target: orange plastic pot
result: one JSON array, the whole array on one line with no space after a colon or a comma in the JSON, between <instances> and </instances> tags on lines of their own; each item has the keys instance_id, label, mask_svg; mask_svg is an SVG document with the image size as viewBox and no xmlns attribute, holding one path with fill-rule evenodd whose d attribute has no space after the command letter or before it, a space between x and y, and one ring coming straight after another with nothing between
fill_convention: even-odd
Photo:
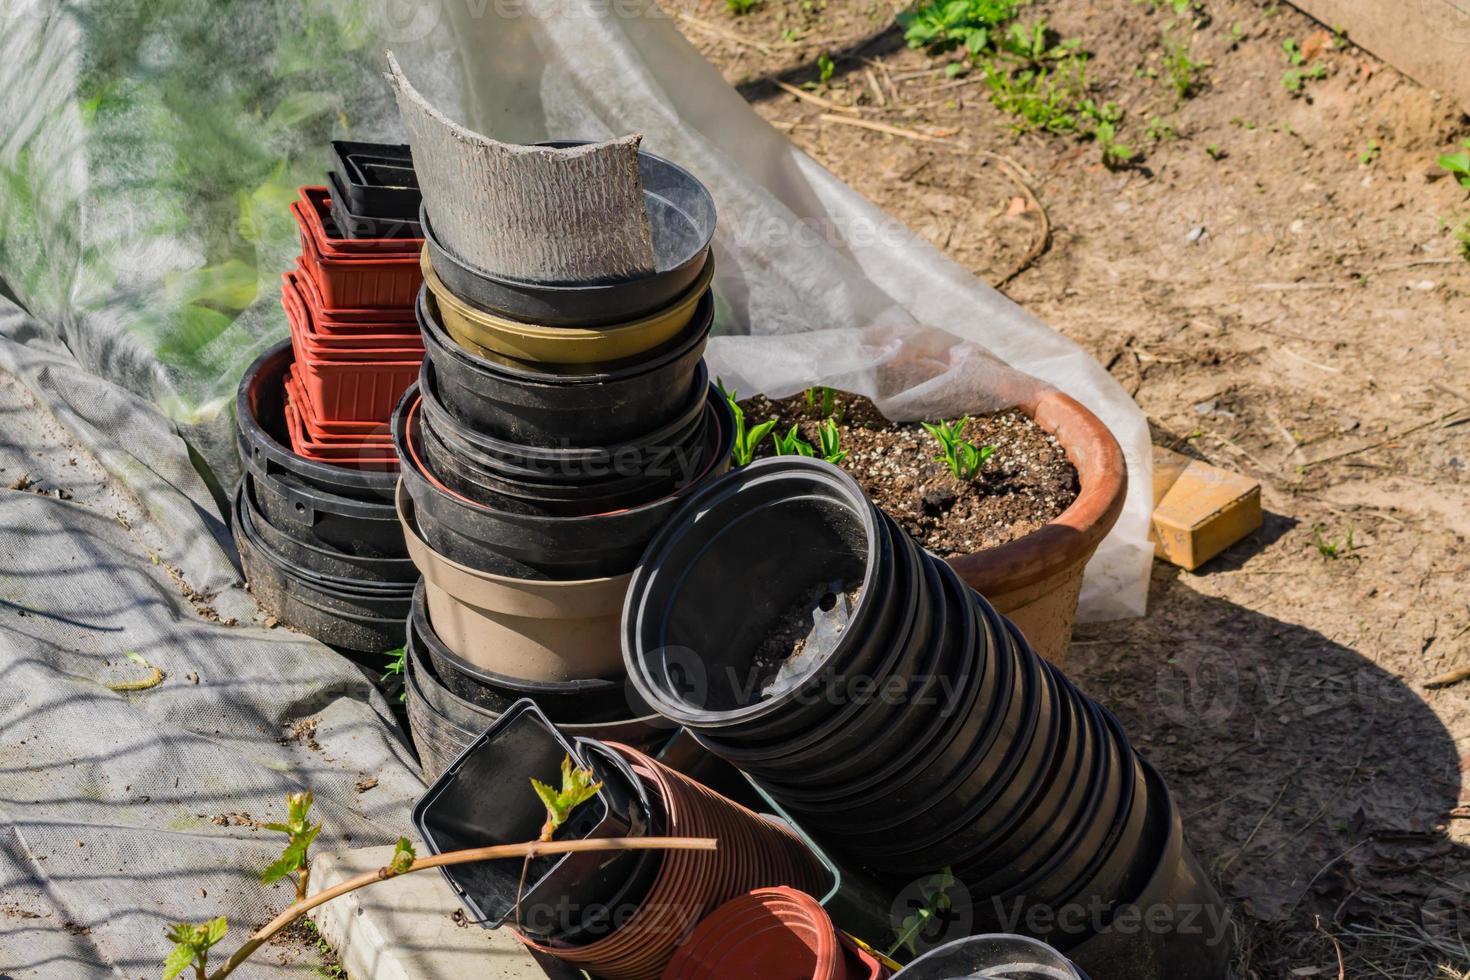
<instances>
[{"instance_id":1,"label":"orange plastic pot","mask_svg":"<svg viewBox=\"0 0 1470 980\"><path fill-rule=\"evenodd\" d=\"M322 353L305 342L309 314L299 295L288 287L283 290L283 303L290 326L295 357L294 375L317 418L326 421L384 422L403 393L417 378L422 361L421 352L392 348L351 352Z\"/></svg>"},{"instance_id":2,"label":"orange plastic pot","mask_svg":"<svg viewBox=\"0 0 1470 980\"><path fill-rule=\"evenodd\" d=\"M329 441L347 439L355 439L366 442L385 442L391 447L391 430L387 422L371 421L334 421L322 419L295 375L294 369L287 370L284 380L287 401L294 406L306 432L312 441Z\"/></svg>"},{"instance_id":3,"label":"orange plastic pot","mask_svg":"<svg viewBox=\"0 0 1470 980\"><path fill-rule=\"evenodd\" d=\"M417 254L328 254L312 231L306 208L300 201L291 203L291 210L301 230L302 251L301 264L316 281L326 308L358 310L369 308L412 308L422 283L422 277ZM415 240L393 240L407 243Z\"/></svg>"},{"instance_id":4,"label":"orange plastic pot","mask_svg":"<svg viewBox=\"0 0 1470 980\"><path fill-rule=\"evenodd\" d=\"M331 190L326 186L303 186L299 189L300 201L292 204L300 205L303 235L310 235L322 255L330 257L348 257L361 256L394 257L412 252L416 256L423 246L423 237L371 238L348 238L337 225L332 211Z\"/></svg>"},{"instance_id":5,"label":"orange plastic pot","mask_svg":"<svg viewBox=\"0 0 1470 980\"><path fill-rule=\"evenodd\" d=\"M415 310L395 307L354 309L334 309L328 306L313 275L308 272L302 259L298 257L295 267L297 274L297 287L312 313L314 331L318 334L352 336L365 332L395 331L401 333L418 334Z\"/></svg>"},{"instance_id":6,"label":"orange plastic pot","mask_svg":"<svg viewBox=\"0 0 1470 980\"><path fill-rule=\"evenodd\" d=\"M1102 421L1071 397L1051 389L1033 393L1016 406L1059 441L1078 474L1080 492L1070 507L1042 528L1004 545L947 559L964 580L1020 628L1035 652L1063 668L1073 629L1084 568L1121 513L1127 490L1127 466L1118 442Z\"/></svg>"},{"instance_id":7,"label":"orange plastic pot","mask_svg":"<svg viewBox=\"0 0 1470 980\"><path fill-rule=\"evenodd\" d=\"M311 277L299 268L284 273L282 279L282 304L289 311L293 343L299 354L313 354L323 357L383 358L391 352L396 360L406 355L418 357L423 349L422 337L415 327L402 323L360 325L350 332L339 330L325 332L321 330L323 312L310 302L304 283Z\"/></svg>"},{"instance_id":8,"label":"orange plastic pot","mask_svg":"<svg viewBox=\"0 0 1470 980\"><path fill-rule=\"evenodd\" d=\"M781 977L790 980L849 980L848 961L832 922L820 904L810 896L785 886L758 889L734 898L706 917L680 948L663 973L663 980L720 980L737 977Z\"/></svg>"}]
</instances>

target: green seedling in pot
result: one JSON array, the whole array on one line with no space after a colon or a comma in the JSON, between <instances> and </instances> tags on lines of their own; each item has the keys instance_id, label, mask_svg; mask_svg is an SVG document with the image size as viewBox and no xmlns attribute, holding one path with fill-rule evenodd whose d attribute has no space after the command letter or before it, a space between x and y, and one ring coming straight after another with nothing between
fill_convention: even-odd
<instances>
[{"instance_id":1,"label":"green seedling in pot","mask_svg":"<svg viewBox=\"0 0 1470 980\"><path fill-rule=\"evenodd\" d=\"M963 439L963 432L970 418L966 416L957 422L921 423L940 445L941 452L937 459L943 462L955 478L962 481L968 481L976 477L985 463L994 453L995 447L991 445L977 446Z\"/></svg>"},{"instance_id":2,"label":"green seedling in pot","mask_svg":"<svg viewBox=\"0 0 1470 980\"><path fill-rule=\"evenodd\" d=\"M838 410L836 402L836 394L833 388L823 386L807 388L804 395L809 412L821 418L840 418L841 414Z\"/></svg>"},{"instance_id":3,"label":"green seedling in pot","mask_svg":"<svg viewBox=\"0 0 1470 980\"><path fill-rule=\"evenodd\" d=\"M818 448L822 457L825 461L834 465L838 464L849 455L849 451L840 448L840 436L836 421L830 417L819 424L817 431L818 439Z\"/></svg>"},{"instance_id":4,"label":"green seedling in pot","mask_svg":"<svg viewBox=\"0 0 1470 980\"><path fill-rule=\"evenodd\" d=\"M800 437L797 424L794 423L783 437L779 432L772 436L777 455L784 456L799 456L815 458L816 454L815 448Z\"/></svg>"},{"instance_id":5,"label":"green seedling in pot","mask_svg":"<svg viewBox=\"0 0 1470 980\"><path fill-rule=\"evenodd\" d=\"M735 436L732 449L732 458L735 466L740 467L747 465L754 459L755 453L761 443L777 424L775 420L760 423L747 431L745 420L745 413L738 403L738 392L726 389L721 379L717 378L717 387L725 398L735 419Z\"/></svg>"}]
</instances>

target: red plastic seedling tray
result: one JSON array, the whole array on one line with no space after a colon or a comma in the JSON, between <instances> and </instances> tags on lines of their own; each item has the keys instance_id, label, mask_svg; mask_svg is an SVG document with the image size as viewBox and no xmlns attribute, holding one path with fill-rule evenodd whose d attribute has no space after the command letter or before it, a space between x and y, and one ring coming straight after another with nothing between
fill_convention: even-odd
<instances>
[{"instance_id":1,"label":"red plastic seedling tray","mask_svg":"<svg viewBox=\"0 0 1470 980\"><path fill-rule=\"evenodd\" d=\"M351 309L334 309L327 306L316 279L308 270L303 260L298 258L295 268L297 275L297 285L312 314L314 332L324 335L352 335L365 332L390 331L407 334L418 332L415 309L394 307Z\"/></svg>"},{"instance_id":2,"label":"red plastic seedling tray","mask_svg":"<svg viewBox=\"0 0 1470 980\"><path fill-rule=\"evenodd\" d=\"M329 257L369 256L374 257L389 257L408 254L416 256L423 246L424 238L349 238L342 235L340 229L336 228L331 215L330 190L325 186L305 186L300 188L301 219L304 219L303 232L310 235L323 255Z\"/></svg>"},{"instance_id":3,"label":"red plastic seedling tray","mask_svg":"<svg viewBox=\"0 0 1470 980\"><path fill-rule=\"evenodd\" d=\"M348 257L324 255L310 230L302 202L291 203L291 209L301 229L302 252L301 264L316 283L326 309L412 309L423 281L417 253L409 255L376 256L369 254Z\"/></svg>"},{"instance_id":4,"label":"red plastic seedling tray","mask_svg":"<svg viewBox=\"0 0 1470 980\"><path fill-rule=\"evenodd\" d=\"M292 319L294 344L325 358L335 358L342 355L374 357L381 351L392 351L410 355L423 350L422 336L417 331L405 332L399 327L371 331L363 327L349 334L320 333L316 310L309 303L302 281L305 276L298 269L283 274L282 301Z\"/></svg>"},{"instance_id":5,"label":"red plastic seedling tray","mask_svg":"<svg viewBox=\"0 0 1470 980\"><path fill-rule=\"evenodd\" d=\"M305 390L295 376L294 369L288 369L284 379L287 401L295 406L305 429L312 442L326 442L343 439L355 439L368 443L381 441L391 445L391 429L388 421L345 421L320 419L316 408L311 402Z\"/></svg>"},{"instance_id":6,"label":"red plastic seedling tray","mask_svg":"<svg viewBox=\"0 0 1470 980\"><path fill-rule=\"evenodd\" d=\"M286 407L288 434L293 452L307 459L336 465L384 471L397 468L399 462L390 445L386 453L377 447L347 444L328 444L312 441L302 425L299 414L293 404L288 403Z\"/></svg>"}]
</instances>

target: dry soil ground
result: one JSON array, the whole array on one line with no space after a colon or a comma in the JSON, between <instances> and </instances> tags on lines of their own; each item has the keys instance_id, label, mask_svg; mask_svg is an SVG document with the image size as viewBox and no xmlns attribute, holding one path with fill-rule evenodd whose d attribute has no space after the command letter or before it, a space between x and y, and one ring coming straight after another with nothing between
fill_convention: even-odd
<instances>
[{"instance_id":1,"label":"dry soil ground","mask_svg":"<svg viewBox=\"0 0 1470 980\"><path fill-rule=\"evenodd\" d=\"M1122 138L1145 156L1129 170L1104 169L1097 145L1071 136L1020 135L989 101L983 76L947 78L943 59L907 49L890 3L766 0L737 17L719 0L668 0L686 34L767 119L833 171L988 281L1002 281L1023 261L1044 220L1016 180L1029 181L1051 227L1050 246L1003 289L1088 349L1132 392L1154 425L1156 440L1260 479L1268 512L1264 529L1194 575L1156 564L1147 618L1082 628L1072 651L1073 674L1124 718L1142 751L1170 777L1193 844L1239 912L1241 977L1459 977L1470 975L1470 811L1461 775L1470 732L1470 682L1431 689L1425 682L1470 662L1466 537L1470 532L1470 272L1443 220L1470 212L1467 194L1433 164L1470 132L1464 113L1289 7L1242 0L1209 0L1178 17L1167 2L1038 0L1023 12L1084 43L1097 96L1126 109ZM1179 99L1164 67L1166 45L1182 43L1203 67L1197 94ZM1283 83L1291 38L1326 72L1293 95ZM779 86L818 82L820 55L832 58L832 77L803 101ZM888 124L909 134L889 135L831 118ZM959 144L1005 155L1016 167L961 150Z\"/></svg>"}]
</instances>

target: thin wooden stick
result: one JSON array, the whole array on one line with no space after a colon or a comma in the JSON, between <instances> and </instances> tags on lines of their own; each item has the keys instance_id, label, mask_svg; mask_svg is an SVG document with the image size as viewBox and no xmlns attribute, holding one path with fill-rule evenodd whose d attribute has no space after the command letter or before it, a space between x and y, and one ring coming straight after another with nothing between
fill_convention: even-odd
<instances>
[{"instance_id":1,"label":"thin wooden stick","mask_svg":"<svg viewBox=\"0 0 1470 980\"><path fill-rule=\"evenodd\" d=\"M784 91L802 100L827 110L857 114L861 112L860 108L852 106L842 105L816 95L779 80L774 83Z\"/></svg>"},{"instance_id":2,"label":"thin wooden stick","mask_svg":"<svg viewBox=\"0 0 1470 980\"><path fill-rule=\"evenodd\" d=\"M305 900L294 903L257 931L219 968L209 975L208 980L223 980L260 946L306 912L344 894L377 882L430 868L482 861L590 851L675 849L716 851L718 844L716 839L655 837L651 838L614 838L551 842L532 842L465 849L417 859L404 871L395 873L387 866L352 877Z\"/></svg>"}]
</instances>

